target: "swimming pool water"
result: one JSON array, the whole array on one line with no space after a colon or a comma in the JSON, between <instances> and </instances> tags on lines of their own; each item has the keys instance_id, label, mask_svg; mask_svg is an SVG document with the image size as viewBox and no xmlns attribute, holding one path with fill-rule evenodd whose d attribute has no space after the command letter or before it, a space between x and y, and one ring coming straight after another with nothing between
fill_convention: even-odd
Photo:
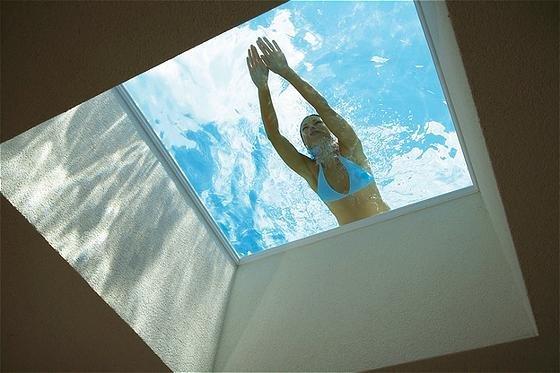
<instances>
[{"instance_id":1,"label":"swimming pool water","mask_svg":"<svg viewBox=\"0 0 560 373\"><path fill-rule=\"evenodd\" d=\"M126 82L125 86L170 153L180 166L208 210L240 256L257 252L337 227L336 219L303 179L288 168L276 153L266 136L260 116L257 91L249 76L245 60L247 49L260 35L276 40L284 52L291 67L322 94L333 108L351 124L361 140L383 198L393 209L472 185L464 157L422 28L412 2L291 2L280 6L250 21L224 33ZM307 154L298 133L301 119L313 110L292 86L271 71L269 85L281 132L302 153Z\"/></svg>"}]
</instances>

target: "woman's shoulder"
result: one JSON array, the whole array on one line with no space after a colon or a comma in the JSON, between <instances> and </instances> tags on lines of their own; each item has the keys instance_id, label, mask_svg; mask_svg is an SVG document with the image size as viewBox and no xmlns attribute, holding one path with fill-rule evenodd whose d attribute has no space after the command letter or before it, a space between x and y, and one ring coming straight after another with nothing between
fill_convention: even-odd
<instances>
[{"instance_id":1,"label":"woman's shoulder","mask_svg":"<svg viewBox=\"0 0 560 373\"><path fill-rule=\"evenodd\" d=\"M305 179L310 186L314 189L316 189L317 182L318 168L317 162L309 157L304 155L304 163L305 167L298 174Z\"/></svg>"},{"instance_id":2,"label":"woman's shoulder","mask_svg":"<svg viewBox=\"0 0 560 373\"><path fill-rule=\"evenodd\" d=\"M345 158L361 166L365 169L371 171L371 167L370 167L368 159L363 150L361 143L358 143L352 150L343 146L340 147L340 154Z\"/></svg>"}]
</instances>

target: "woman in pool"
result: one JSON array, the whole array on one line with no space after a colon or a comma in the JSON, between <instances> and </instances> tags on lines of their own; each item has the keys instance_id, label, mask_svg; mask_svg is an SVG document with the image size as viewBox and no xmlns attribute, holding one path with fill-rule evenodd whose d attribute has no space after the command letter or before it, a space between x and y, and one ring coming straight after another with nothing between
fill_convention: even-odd
<instances>
[{"instance_id":1,"label":"woman in pool","mask_svg":"<svg viewBox=\"0 0 560 373\"><path fill-rule=\"evenodd\" d=\"M248 52L247 63L251 78L258 90L261 113L267 136L282 159L290 168L304 178L335 216L339 226L390 210L388 205L382 200L360 141L350 125L330 107L327 101L310 85L298 76L289 66L283 53L275 41L270 42L266 37L256 40L262 56L252 44ZM300 134L304 144L314 159L298 152L290 142L280 134L276 115L267 82L269 70L279 75L292 84L317 112L304 118L300 126Z\"/></svg>"}]
</instances>

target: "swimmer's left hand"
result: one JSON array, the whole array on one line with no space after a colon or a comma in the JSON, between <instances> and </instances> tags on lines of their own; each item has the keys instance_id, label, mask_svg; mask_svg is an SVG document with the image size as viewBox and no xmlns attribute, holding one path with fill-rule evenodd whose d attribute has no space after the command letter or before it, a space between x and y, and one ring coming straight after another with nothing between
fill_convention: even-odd
<instances>
[{"instance_id":1,"label":"swimmer's left hand","mask_svg":"<svg viewBox=\"0 0 560 373\"><path fill-rule=\"evenodd\" d=\"M277 74L282 75L289 71L290 69L285 56L275 41L270 42L266 37L262 38L258 37L257 44L263 54L262 58L265 63L270 70Z\"/></svg>"}]
</instances>

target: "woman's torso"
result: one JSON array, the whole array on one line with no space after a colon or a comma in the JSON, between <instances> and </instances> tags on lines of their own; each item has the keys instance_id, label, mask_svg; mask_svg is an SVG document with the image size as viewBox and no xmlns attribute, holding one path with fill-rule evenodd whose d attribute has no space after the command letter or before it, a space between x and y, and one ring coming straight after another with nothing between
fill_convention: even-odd
<instances>
[{"instance_id":1,"label":"woman's torso","mask_svg":"<svg viewBox=\"0 0 560 373\"><path fill-rule=\"evenodd\" d=\"M337 200L325 202L326 205L335 216L340 225L345 224L384 212L390 209L384 202L374 181L372 183L352 194ZM328 185L338 193L346 194L349 190L349 176L348 171L340 159L336 158L328 167L321 167ZM364 154L360 152L350 153L346 149L340 148L340 155L362 167L365 171L372 171ZM314 162L310 168L311 174L306 180L312 189L317 193L318 187L319 165Z\"/></svg>"}]
</instances>

